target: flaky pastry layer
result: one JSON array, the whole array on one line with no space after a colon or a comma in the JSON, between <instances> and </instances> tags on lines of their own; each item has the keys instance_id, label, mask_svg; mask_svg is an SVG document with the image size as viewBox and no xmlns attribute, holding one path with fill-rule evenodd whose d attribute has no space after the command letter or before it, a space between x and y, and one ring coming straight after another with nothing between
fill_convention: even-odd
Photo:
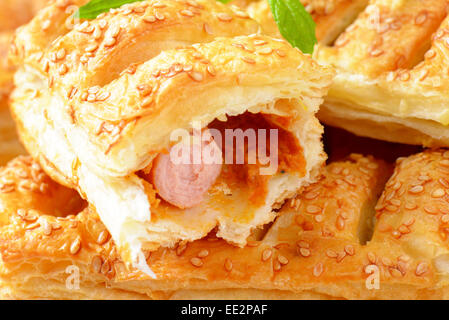
<instances>
[{"instance_id":1,"label":"flaky pastry layer","mask_svg":"<svg viewBox=\"0 0 449 320\"><path fill-rule=\"evenodd\" d=\"M110 236L92 208L82 209L85 204L73 193L72 207L65 205L71 191L59 186L45 175L38 165L28 158L17 159L0 172L0 180L11 179L10 190L0 192L0 202L2 206L2 224L0 238L2 297L27 299L34 298L151 298L155 299L212 298L253 298L388 299L447 299L447 239L446 235L447 197L448 151L430 151L398 160L393 174L385 184L392 170L383 162L359 155L353 155L345 161L331 163L323 172L323 179L306 190L282 209L282 214L264 234L256 236L245 248L238 248L218 239L212 234L202 240L181 244L173 249L161 249L147 255L148 264L158 276L156 280L136 270L128 270L122 261ZM74 266L80 273L80 288L75 290L69 285ZM23 183L17 174L20 170L30 183ZM61 202L52 201L53 197L62 195ZM33 184L46 187L35 189L28 187ZM376 200L384 187L381 197Z\"/></svg>"}]
</instances>

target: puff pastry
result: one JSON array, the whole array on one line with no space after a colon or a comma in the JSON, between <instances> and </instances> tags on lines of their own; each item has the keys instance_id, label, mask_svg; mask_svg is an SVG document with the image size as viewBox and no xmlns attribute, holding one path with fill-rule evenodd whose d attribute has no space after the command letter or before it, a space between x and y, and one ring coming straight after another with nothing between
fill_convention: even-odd
<instances>
[{"instance_id":1,"label":"puff pastry","mask_svg":"<svg viewBox=\"0 0 449 320\"><path fill-rule=\"evenodd\" d=\"M70 32L60 23L67 18L63 7L49 6L18 33L15 43L15 60L23 64L15 75L16 89L12 96L12 107L22 140L29 151L56 180L79 191L94 207L112 235L126 261L135 263L148 272L142 250L173 246L180 241L191 241L202 238L216 227L218 236L240 246L244 245L252 229L273 221L276 215L272 208L277 208L303 186L316 180L319 168L325 160L321 142L322 127L314 116L331 82L334 73L328 68L322 67L283 41L260 35L249 35L258 31L259 26L242 11L236 11L216 1L158 1L136 2L102 15L97 20L81 22ZM263 179L245 172L246 181L237 167L230 166L224 169L199 206L182 210L160 199L161 189L145 175L159 164L155 160L170 148L170 134L177 129L189 129L196 122L214 128L227 128L239 123L257 128L274 127L284 134L279 141L286 167ZM225 172L231 172L229 179Z\"/></svg>"},{"instance_id":2,"label":"puff pastry","mask_svg":"<svg viewBox=\"0 0 449 320\"><path fill-rule=\"evenodd\" d=\"M449 146L449 141L447 101L446 88L448 84L447 65L447 28L449 21L447 17L447 1L391 1L380 0L372 1L355 21L335 42L334 46L321 46L316 52L316 58L322 63L337 67L338 74L319 116L326 123L346 129L360 135L396 142L429 146Z\"/></svg>"},{"instance_id":3,"label":"puff pastry","mask_svg":"<svg viewBox=\"0 0 449 320\"><path fill-rule=\"evenodd\" d=\"M92 207L87 207L76 194L50 180L35 162L27 158L16 159L0 172L1 189L0 200L2 211L0 242L1 263L0 268L1 294L3 298L100 299L140 298L163 299L207 298L230 299L258 298L267 299L448 299L447 241L448 207L447 199L449 151L428 151L398 160L393 174L389 179L391 168L381 161L355 154L345 160L332 163L323 170L323 179L307 188L303 194L292 200L282 210L282 214L264 234L259 234L243 248L237 248L216 237L213 233L204 239L180 244L174 249L162 248L146 255L148 263L157 276L156 280L137 270L127 270L111 238ZM69 268L77 267L80 275L80 290L70 290L66 285L71 273ZM9 181L9 189L5 189L4 180ZM19 178L18 172L22 172L25 180ZM376 200L384 187L381 197Z\"/></svg>"},{"instance_id":4,"label":"puff pastry","mask_svg":"<svg viewBox=\"0 0 449 320\"><path fill-rule=\"evenodd\" d=\"M300 0L304 7L312 16L316 24L316 35L319 42L325 44L332 44L338 36L343 32L345 28L353 22L357 16L368 4L368 0ZM259 22L265 34L275 37L281 37L277 26L274 20L267 0L234 0L229 4L245 9L252 18Z\"/></svg>"}]
</instances>

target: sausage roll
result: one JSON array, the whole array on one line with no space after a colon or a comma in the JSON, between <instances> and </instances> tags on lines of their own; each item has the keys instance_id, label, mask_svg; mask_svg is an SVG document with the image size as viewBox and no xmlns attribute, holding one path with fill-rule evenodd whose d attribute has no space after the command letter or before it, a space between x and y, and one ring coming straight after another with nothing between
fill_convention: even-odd
<instances>
[{"instance_id":1,"label":"sausage roll","mask_svg":"<svg viewBox=\"0 0 449 320\"><path fill-rule=\"evenodd\" d=\"M16 156L25 152L22 146L18 141L14 124L10 115L8 107L8 98L13 86L13 77L14 69L8 60L7 55L13 35L13 30L20 25L27 22L34 14L38 9L44 5L45 0L3 0L0 4L0 165L3 165Z\"/></svg>"},{"instance_id":2,"label":"sausage roll","mask_svg":"<svg viewBox=\"0 0 449 320\"><path fill-rule=\"evenodd\" d=\"M142 249L155 250L160 246L173 247L180 241L191 241L202 238L217 227L217 236L242 247L252 230L273 221L276 209L303 186L316 180L325 159L321 141L322 127L314 116L332 80L333 71L319 65L286 42L261 35L231 36L256 32L260 27L243 12L234 10L214 0L188 1L158 1L137 2L106 13L92 21L82 21L70 31L60 24L66 16L63 8L51 6L42 11L30 24L20 30L15 41L15 59L22 63L15 77L16 87L12 97L12 107L22 140L33 157L38 159L47 172L59 182L77 189L91 203L112 235L126 261L147 268ZM186 141L194 140L198 132L202 141L192 143L193 154L200 154L191 164L173 162L172 155L178 153L180 144L172 140L173 134L180 130L187 135ZM278 155L272 166L266 162L266 152L254 162L249 159L261 145L267 145L266 151ZM240 144L232 137L227 141L228 133L257 134L260 142L249 144L250 137L244 136ZM238 160L237 149L244 151L244 156Z\"/></svg>"},{"instance_id":3,"label":"sausage roll","mask_svg":"<svg viewBox=\"0 0 449 320\"><path fill-rule=\"evenodd\" d=\"M389 141L428 146L449 146L449 115L447 107L448 63L447 31L449 22L447 11L448 2L444 0L416 0L398 1L374 0L347 30L339 36L332 47L321 46L316 52L316 57L321 63L331 65L337 68L337 76L319 116L321 120L333 126L338 126L362 136L366 136Z\"/></svg>"},{"instance_id":4,"label":"sausage roll","mask_svg":"<svg viewBox=\"0 0 449 320\"><path fill-rule=\"evenodd\" d=\"M357 16L368 4L368 0L300 0L304 7L311 15L316 24L316 35L319 42L325 44L330 44L343 32L345 28L353 22ZM269 4L267 0L234 0L229 4L245 9L252 18L259 22L265 34L275 37L281 37L277 26L273 18Z\"/></svg>"},{"instance_id":5,"label":"sausage roll","mask_svg":"<svg viewBox=\"0 0 449 320\"><path fill-rule=\"evenodd\" d=\"M136 269L128 270L117 250L114 242L92 206L87 206L77 194L55 183L45 175L39 165L28 158L18 158L0 171L0 182L9 181L8 190L2 185L0 192L1 223L0 242L0 293L2 298L36 299L40 298L61 299L415 299L448 299L447 237L447 172L448 151L442 150L424 152L399 161L391 178L385 183L391 173L390 167L381 161L355 154L344 160L332 163L323 170L323 177L286 205L273 225L257 235L241 249L217 238L214 232L205 238L190 243L182 242L174 248L161 248L154 252L145 252L148 264L155 274L156 280ZM376 206L376 200L385 185L385 189Z\"/></svg>"}]
</instances>

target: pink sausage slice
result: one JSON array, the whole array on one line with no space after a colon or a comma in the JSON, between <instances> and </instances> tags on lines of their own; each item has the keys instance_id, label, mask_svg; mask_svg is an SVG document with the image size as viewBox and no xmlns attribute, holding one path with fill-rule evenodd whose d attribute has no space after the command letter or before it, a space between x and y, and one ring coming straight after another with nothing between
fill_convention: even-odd
<instances>
[{"instance_id":1,"label":"pink sausage slice","mask_svg":"<svg viewBox=\"0 0 449 320\"><path fill-rule=\"evenodd\" d=\"M203 141L201 147L197 144L193 144L189 147L185 146L181 147L186 154L185 161L174 160L172 150L177 147L177 150L181 150L179 144L172 147L169 154L161 154L154 160L153 167L152 181L160 197L169 203L182 209L194 207L202 202L205 194L215 182L220 174L222 166L222 151L212 138L207 141Z\"/></svg>"}]
</instances>

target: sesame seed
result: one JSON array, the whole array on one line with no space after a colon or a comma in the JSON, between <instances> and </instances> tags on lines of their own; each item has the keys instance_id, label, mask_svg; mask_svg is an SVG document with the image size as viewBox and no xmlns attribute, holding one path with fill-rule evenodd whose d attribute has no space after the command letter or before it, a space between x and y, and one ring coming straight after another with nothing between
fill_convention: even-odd
<instances>
[{"instance_id":1,"label":"sesame seed","mask_svg":"<svg viewBox=\"0 0 449 320\"><path fill-rule=\"evenodd\" d=\"M369 53L372 57L377 57L383 54L384 52L383 50L376 48L372 48Z\"/></svg>"},{"instance_id":2,"label":"sesame seed","mask_svg":"<svg viewBox=\"0 0 449 320\"><path fill-rule=\"evenodd\" d=\"M320 277L324 270L324 267L322 263L319 263L315 265L313 271L313 275L316 277Z\"/></svg>"},{"instance_id":3,"label":"sesame seed","mask_svg":"<svg viewBox=\"0 0 449 320\"><path fill-rule=\"evenodd\" d=\"M263 40L256 40L253 42L255 46L258 46L267 44L267 41Z\"/></svg>"},{"instance_id":4,"label":"sesame seed","mask_svg":"<svg viewBox=\"0 0 449 320\"><path fill-rule=\"evenodd\" d=\"M223 22L228 22L232 21L233 17L226 13L218 13L217 16L218 19Z\"/></svg>"},{"instance_id":5,"label":"sesame seed","mask_svg":"<svg viewBox=\"0 0 449 320\"><path fill-rule=\"evenodd\" d=\"M419 185L415 186L413 186L413 187L409 189L409 193L416 194L418 194L424 191L424 190L423 186Z\"/></svg>"},{"instance_id":6,"label":"sesame seed","mask_svg":"<svg viewBox=\"0 0 449 320\"><path fill-rule=\"evenodd\" d=\"M165 15L161 13L157 12L155 14L156 19L160 21L164 20L165 19Z\"/></svg>"},{"instance_id":7,"label":"sesame seed","mask_svg":"<svg viewBox=\"0 0 449 320\"><path fill-rule=\"evenodd\" d=\"M299 251L300 255L304 257L309 257L311 255L311 251L309 249L305 248L300 248Z\"/></svg>"},{"instance_id":8,"label":"sesame seed","mask_svg":"<svg viewBox=\"0 0 449 320\"><path fill-rule=\"evenodd\" d=\"M420 13L416 16L415 20L415 24L417 25L421 25L425 23L427 19L428 15L426 11L424 11Z\"/></svg>"},{"instance_id":9,"label":"sesame seed","mask_svg":"<svg viewBox=\"0 0 449 320\"><path fill-rule=\"evenodd\" d=\"M143 18L144 22L151 23L155 22L157 20L155 16L151 15L150 15L148 16L147 16Z\"/></svg>"},{"instance_id":10,"label":"sesame seed","mask_svg":"<svg viewBox=\"0 0 449 320\"><path fill-rule=\"evenodd\" d=\"M403 224L407 226L410 226L414 224L415 220L413 217L410 217L410 218L406 220Z\"/></svg>"},{"instance_id":11,"label":"sesame seed","mask_svg":"<svg viewBox=\"0 0 449 320\"><path fill-rule=\"evenodd\" d=\"M200 258L204 258L208 256L209 255L209 251L205 249L203 250L201 250L198 254L197 256Z\"/></svg>"},{"instance_id":12,"label":"sesame seed","mask_svg":"<svg viewBox=\"0 0 449 320\"><path fill-rule=\"evenodd\" d=\"M271 258L272 254L272 250L270 249L265 249L262 253L262 261L264 261L264 262Z\"/></svg>"},{"instance_id":13,"label":"sesame seed","mask_svg":"<svg viewBox=\"0 0 449 320\"><path fill-rule=\"evenodd\" d=\"M181 10L180 13L181 15L189 17L193 17L194 15L194 13L192 11L188 10L184 9L186 10Z\"/></svg>"},{"instance_id":14,"label":"sesame seed","mask_svg":"<svg viewBox=\"0 0 449 320\"><path fill-rule=\"evenodd\" d=\"M207 68L208 73L212 76L215 76L216 75L216 71L214 67L212 65L208 65Z\"/></svg>"},{"instance_id":15,"label":"sesame seed","mask_svg":"<svg viewBox=\"0 0 449 320\"><path fill-rule=\"evenodd\" d=\"M98 45L97 43L94 43L89 45L85 48L86 53L87 52L93 52L98 49Z\"/></svg>"},{"instance_id":16,"label":"sesame seed","mask_svg":"<svg viewBox=\"0 0 449 320\"><path fill-rule=\"evenodd\" d=\"M268 55L272 53L273 51L273 49L269 47L265 47L258 51L259 54L264 55Z\"/></svg>"},{"instance_id":17,"label":"sesame seed","mask_svg":"<svg viewBox=\"0 0 449 320\"><path fill-rule=\"evenodd\" d=\"M225 261L225 262L224 266L226 271L230 272L232 270L233 266L233 263L232 262L228 257Z\"/></svg>"},{"instance_id":18,"label":"sesame seed","mask_svg":"<svg viewBox=\"0 0 449 320\"><path fill-rule=\"evenodd\" d=\"M391 267L388 269L390 273L393 277L398 278L402 277L403 275L401 271L395 268Z\"/></svg>"},{"instance_id":19,"label":"sesame seed","mask_svg":"<svg viewBox=\"0 0 449 320\"><path fill-rule=\"evenodd\" d=\"M193 71L195 72L191 72L187 74L190 76L191 80L192 79L195 81L200 82L204 79L203 74L202 74L199 72Z\"/></svg>"},{"instance_id":20,"label":"sesame seed","mask_svg":"<svg viewBox=\"0 0 449 320\"><path fill-rule=\"evenodd\" d=\"M254 64L257 62L253 59L248 57L242 57L241 59L245 62L249 64Z\"/></svg>"},{"instance_id":21,"label":"sesame seed","mask_svg":"<svg viewBox=\"0 0 449 320\"><path fill-rule=\"evenodd\" d=\"M115 45L116 43L116 38L107 38L106 40L105 38L104 45L107 47L111 47Z\"/></svg>"},{"instance_id":22,"label":"sesame seed","mask_svg":"<svg viewBox=\"0 0 449 320\"><path fill-rule=\"evenodd\" d=\"M306 212L310 214L317 214L321 212L322 210L323 209L318 206L314 205L308 205L306 208Z\"/></svg>"},{"instance_id":23,"label":"sesame seed","mask_svg":"<svg viewBox=\"0 0 449 320\"><path fill-rule=\"evenodd\" d=\"M425 212L429 213L427 214L431 214L433 215L438 214L437 210L433 207L429 206L424 206L423 208Z\"/></svg>"},{"instance_id":24,"label":"sesame seed","mask_svg":"<svg viewBox=\"0 0 449 320\"><path fill-rule=\"evenodd\" d=\"M329 249L326 251L326 255L330 258L336 258L338 254L337 253L337 252L331 249Z\"/></svg>"},{"instance_id":25,"label":"sesame seed","mask_svg":"<svg viewBox=\"0 0 449 320\"><path fill-rule=\"evenodd\" d=\"M423 262L422 262L418 264L416 268L415 273L417 276L421 276L428 272L428 270L429 268L427 263Z\"/></svg>"},{"instance_id":26,"label":"sesame seed","mask_svg":"<svg viewBox=\"0 0 449 320\"><path fill-rule=\"evenodd\" d=\"M285 256L281 255L279 255L278 258L279 263L283 265L287 265L289 262L289 261Z\"/></svg>"},{"instance_id":27,"label":"sesame seed","mask_svg":"<svg viewBox=\"0 0 449 320\"><path fill-rule=\"evenodd\" d=\"M210 26L206 23L204 23L203 28L206 33L210 35L214 34L213 33L213 32Z\"/></svg>"},{"instance_id":28,"label":"sesame seed","mask_svg":"<svg viewBox=\"0 0 449 320\"><path fill-rule=\"evenodd\" d=\"M81 240L78 236L72 243L70 246L70 253L73 255L77 254L79 251L81 247Z\"/></svg>"},{"instance_id":29,"label":"sesame seed","mask_svg":"<svg viewBox=\"0 0 449 320\"><path fill-rule=\"evenodd\" d=\"M353 256L355 254L355 250L353 246L352 245L348 245L346 246L345 247L345 251L348 255Z\"/></svg>"},{"instance_id":30,"label":"sesame seed","mask_svg":"<svg viewBox=\"0 0 449 320\"><path fill-rule=\"evenodd\" d=\"M196 257L192 258L191 257L190 261L192 265L196 267L200 267L203 266L203 261L200 259Z\"/></svg>"},{"instance_id":31,"label":"sesame seed","mask_svg":"<svg viewBox=\"0 0 449 320\"><path fill-rule=\"evenodd\" d=\"M308 242L301 240L299 241L298 241L297 245L299 246L297 247L304 248L310 248L310 244Z\"/></svg>"},{"instance_id":32,"label":"sesame seed","mask_svg":"<svg viewBox=\"0 0 449 320\"><path fill-rule=\"evenodd\" d=\"M97 239L97 243L100 245L103 245L108 240L109 234L107 230L103 230L99 235Z\"/></svg>"},{"instance_id":33,"label":"sesame seed","mask_svg":"<svg viewBox=\"0 0 449 320\"><path fill-rule=\"evenodd\" d=\"M432 197L437 198L443 197L445 194L445 193L444 189L440 188L437 189L432 192Z\"/></svg>"},{"instance_id":34,"label":"sesame seed","mask_svg":"<svg viewBox=\"0 0 449 320\"><path fill-rule=\"evenodd\" d=\"M283 51L278 49L277 51L276 49L276 54L280 57L285 57L286 55L287 54Z\"/></svg>"},{"instance_id":35,"label":"sesame seed","mask_svg":"<svg viewBox=\"0 0 449 320\"><path fill-rule=\"evenodd\" d=\"M113 26L108 30L110 30L109 32L109 36L113 38L116 38L119 34L121 30L122 29L118 26L115 25Z\"/></svg>"}]
</instances>

